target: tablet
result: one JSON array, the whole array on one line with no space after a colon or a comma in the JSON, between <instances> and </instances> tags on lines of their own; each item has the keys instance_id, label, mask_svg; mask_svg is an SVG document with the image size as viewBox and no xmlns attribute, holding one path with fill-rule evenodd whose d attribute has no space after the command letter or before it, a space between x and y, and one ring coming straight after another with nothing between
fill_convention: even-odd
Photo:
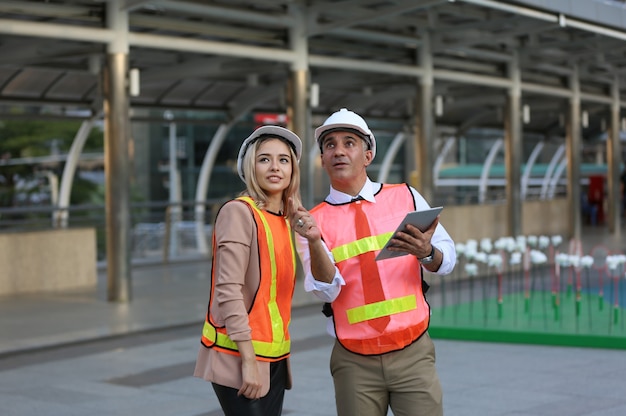
<instances>
[{"instance_id":1,"label":"tablet","mask_svg":"<svg viewBox=\"0 0 626 416\"><path fill-rule=\"evenodd\" d=\"M397 232L403 231L406 225L409 224L416 226L421 232L427 229L441 212L444 206L440 206L420 211L409 212L394 232L392 236L377 256L375 260L381 260L401 256L409 254L405 252L391 251L386 249L390 246L390 241Z\"/></svg>"}]
</instances>

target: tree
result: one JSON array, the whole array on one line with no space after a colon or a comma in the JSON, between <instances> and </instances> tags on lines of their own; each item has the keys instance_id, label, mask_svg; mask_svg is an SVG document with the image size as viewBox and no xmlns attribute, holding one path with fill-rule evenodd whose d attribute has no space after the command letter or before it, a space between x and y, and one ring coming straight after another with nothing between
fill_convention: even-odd
<instances>
[{"instance_id":1,"label":"tree","mask_svg":"<svg viewBox=\"0 0 626 416\"><path fill-rule=\"evenodd\" d=\"M52 162L40 163L23 159L59 154L64 154L68 152L76 133L80 127L81 122L73 120L51 121L17 119L0 121L0 207L16 206L18 202L17 191L27 194L38 191L41 187L41 181L37 180L39 173L43 169L54 172L59 177L62 173L64 162ZM90 193L96 191L97 185L80 179L73 188L71 198L73 203L89 202ZM84 151L102 151L103 145L103 131L93 128L85 144ZM18 182L28 184L25 188L17 189Z\"/></svg>"}]
</instances>

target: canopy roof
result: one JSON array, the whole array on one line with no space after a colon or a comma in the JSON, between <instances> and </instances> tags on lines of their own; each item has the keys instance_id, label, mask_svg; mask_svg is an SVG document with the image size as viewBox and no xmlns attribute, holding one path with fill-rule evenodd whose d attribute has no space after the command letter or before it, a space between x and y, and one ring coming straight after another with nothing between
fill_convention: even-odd
<instances>
[{"instance_id":1,"label":"canopy roof","mask_svg":"<svg viewBox=\"0 0 626 416\"><path fill-rule=\"evenodd\" d=\"M293 69L310 69L310 82L319 85L319 104L313 108L314 114L325 115L343 106L369 117L406 120L412 118L419 84L433 75L434 96L440 96L441 112L435 124L461 131L472 126L501 127L506 95L519 68L523 106L527 104L530 118L523 131L562 136L567 100L573 95L572 81L579 77L583 111L589 113L589 127L582 132L587 138L606 129L612 97L618 92L621 102L626 94L626 16L622 2L571 1L411 0L345 0L331 1L247 0L180 1L162 0L119 0L120 9L128 12L128 24L111 29L107 22L107 1L92 0L0 1L0 103L32 106L53 105L61 109L91 109L97 112L101 107L100 73L108 54L120 39L128 40L130 68L140 69L140 94L130 100L133 108L220 110L232 115L244 111L284 112L286 107L286 80Z\"/></svg>"}]
</instances>

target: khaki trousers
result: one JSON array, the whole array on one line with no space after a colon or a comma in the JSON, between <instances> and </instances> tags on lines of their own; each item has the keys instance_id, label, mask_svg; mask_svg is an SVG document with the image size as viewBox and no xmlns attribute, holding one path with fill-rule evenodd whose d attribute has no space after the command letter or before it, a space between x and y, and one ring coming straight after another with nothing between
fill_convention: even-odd
<instances>
[{"instance_id":1,"label":"khaki trousers","mask_svg":"<svg viewBox=\"0 0 626 416\"><path fill-rule=\"evenodd\" d=\"M435 366L435 353L434 344L426 332L419 340L402 350L375 356L365 356L353 353L347 350L336 341L330 358L330 368L334 383L337 412L337 416L386 416L389 406L395 416L443 416L442 390Z\"/></svg>"}]
</instances>

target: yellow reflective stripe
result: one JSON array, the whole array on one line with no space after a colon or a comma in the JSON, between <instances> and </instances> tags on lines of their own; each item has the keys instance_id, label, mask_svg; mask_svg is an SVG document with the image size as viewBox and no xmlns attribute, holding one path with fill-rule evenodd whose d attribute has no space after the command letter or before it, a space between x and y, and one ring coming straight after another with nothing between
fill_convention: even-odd
<instances>
[{"instance_id":1,"label":"yellow reflective stripe","mask_svg":"<svg viewBox=\"0 0 626 416\"><path fill-rule=\"evenodd\" d=\"M286 354L290 351L290 340L284 340L277 354L275 343L252 340L253 347L256 355L268 357L279 357ZM216 331L216 329L209 323L205 321L203 328L203 336L210 340L215 340L215 344L223 348L238 351L237 344L228 337L228 335Z\"/></svg>"},{"instance_id":2,"label":"yellow reflective stripe","mask_svg":"<svg viewBox=\"0 0 626 416\"><path fill-rule=\"evenodd\" d=\"M366 237L340 246L333 248L331 251L336 262L340 262L367 252L382 249L393 234L393 231L375 236Z\"/></svg>"},{"instance_id":3,"label":"yellow reflective stripe","mask_svg":"<svg viewBox=\"0 0 626 416\"><path fill-rule=\"evenodd\" d=\"M416 295L409 295L407 296L385 300L349 309L347 312L348 321L350 324L354 324L384 316L387 316L404 312L411 310L417 309Z\"/></svg>"}]
</instances>

